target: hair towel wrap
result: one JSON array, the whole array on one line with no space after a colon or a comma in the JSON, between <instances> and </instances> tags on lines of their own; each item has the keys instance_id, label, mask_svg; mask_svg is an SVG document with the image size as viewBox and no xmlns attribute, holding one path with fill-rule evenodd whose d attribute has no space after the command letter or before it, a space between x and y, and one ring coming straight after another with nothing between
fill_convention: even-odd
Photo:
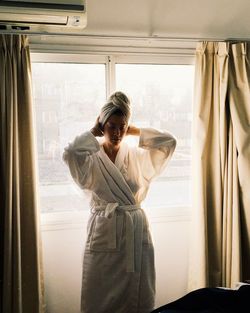
<instances>
[{"instance_id":1,"label":"hair towel wrap","mask_svg":"<svg viewBox=\"0 0 250 313\"><path fill-rule=\"evenodd\" d=\"M112 94L104 105L101 110L99 121L102 126L104 126L104 125L110 116L118 110L122 112L128 123L131 114L130 101L127 96L123 93L119 91Z\"/></svg>"}]
</instances>

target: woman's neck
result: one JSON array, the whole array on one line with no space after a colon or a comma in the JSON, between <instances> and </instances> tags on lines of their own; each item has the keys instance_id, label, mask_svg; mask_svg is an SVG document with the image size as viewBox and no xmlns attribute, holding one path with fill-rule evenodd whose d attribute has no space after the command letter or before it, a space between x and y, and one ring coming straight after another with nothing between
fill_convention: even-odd
<instances>
[{"instance_id":1,"label":"woman's neck","mask_svg":"<svg viewBox=\"0 0 250 313\"><path fill-rule=\"evenodd\" d=\"M105 152L113 163L115 162L116 157L119 150L120 146L115 146L111 144L109 144L105 142L103 145L103 147Z\"/></svg>"}]
</instances>

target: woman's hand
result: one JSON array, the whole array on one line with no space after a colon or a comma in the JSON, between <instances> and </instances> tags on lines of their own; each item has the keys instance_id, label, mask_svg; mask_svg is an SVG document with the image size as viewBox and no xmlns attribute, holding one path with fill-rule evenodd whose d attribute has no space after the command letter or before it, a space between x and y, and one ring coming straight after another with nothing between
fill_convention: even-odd
<instances>
[{"instance_id":1,"label":"woman's hand","mask_svg":"<svg viewBox=\"0 0 250 313\"><path fill-rule=\"evenodd\" d=\"M132 125L129 125L127 130L126 135L130 135L139 136L140 134L140 129Z\"/></svg>"},{"instance_id":2,"label":"woman's hand","mask_svg":"<svg viewBox=\"0 0 250 313\"><path fill-rule=\"evenodd\" d=\"M99 120L99 117L98 117L93 128L89 131L96 137L102 137L104 135L102 130L101 127Z\"/></svg>"}]
</instances>

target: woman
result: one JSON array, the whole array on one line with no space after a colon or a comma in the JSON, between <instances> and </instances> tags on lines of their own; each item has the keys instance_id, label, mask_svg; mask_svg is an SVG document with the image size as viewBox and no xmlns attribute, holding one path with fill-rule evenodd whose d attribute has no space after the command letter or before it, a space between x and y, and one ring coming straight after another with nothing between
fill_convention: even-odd
<instances>
[{"instance_id":1,"label":"woman","mask_svg":"<svg viewBox=\"0 0 250 313\"><path fill-rule=\"evenodd\" d=\"M88 232L84 255L82 281L82 287L81 308L83 313L149 313L154 307L155 285L154 251L146 216L139 203L145 199L151 180L161 173L172 155L176 145L176 139L168 132L162 132L149 128L140 129L129 124L131 112L129 99L123 92L114 92L103 107L94 127L76 138L65 150L63 158L68 165L73 178L80 187L91 193L91 214L88 225ZM122 141L126 135L139 136L139 147L129 147Z\"/></svg>"}]
</instances>

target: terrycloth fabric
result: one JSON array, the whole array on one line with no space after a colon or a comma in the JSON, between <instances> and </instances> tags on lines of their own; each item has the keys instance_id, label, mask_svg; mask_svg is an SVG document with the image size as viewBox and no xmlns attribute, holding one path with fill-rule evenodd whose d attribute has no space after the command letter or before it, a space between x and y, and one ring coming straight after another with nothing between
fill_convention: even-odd
<instances>
[{"instance_id":1,"label":"terrycloth fabric","mask_svg":"<svg viewBox=\"0 0 250 313\"><path fill-rule=\"evenodd\" d=\"M110 96L106 104L102 107L99 120L99 121L103 127L104 125L108 119L115 111L119 110L123 113L128 123L131 113L130 102L128 98L123 93L119 92L116 92Z\"/></svg>"},{"instance_id":2,"label":"terrycloth fabric","mask_svg":"<svg viewBox=\"0 0 250 313\"><path fill-rule=\"evenodd\" d=\"M91 133L87 132L78 137L65 149L64 158L69 167L72 176L78 185L91 194L91 214L88 225L88 232L84 255L82 281L82 313L89 313L97 312L106 313L149 313L154 307L155 285L154 250L146 216L140 205L147 193L151 180L162 172L175 149L176 141L172 135L166 132L162 132L152 129L141 129L139 147L130 148L123 142L118 152L115 163L110 160L104 151L103 147Z\"/></svg>"}]
</instances>

